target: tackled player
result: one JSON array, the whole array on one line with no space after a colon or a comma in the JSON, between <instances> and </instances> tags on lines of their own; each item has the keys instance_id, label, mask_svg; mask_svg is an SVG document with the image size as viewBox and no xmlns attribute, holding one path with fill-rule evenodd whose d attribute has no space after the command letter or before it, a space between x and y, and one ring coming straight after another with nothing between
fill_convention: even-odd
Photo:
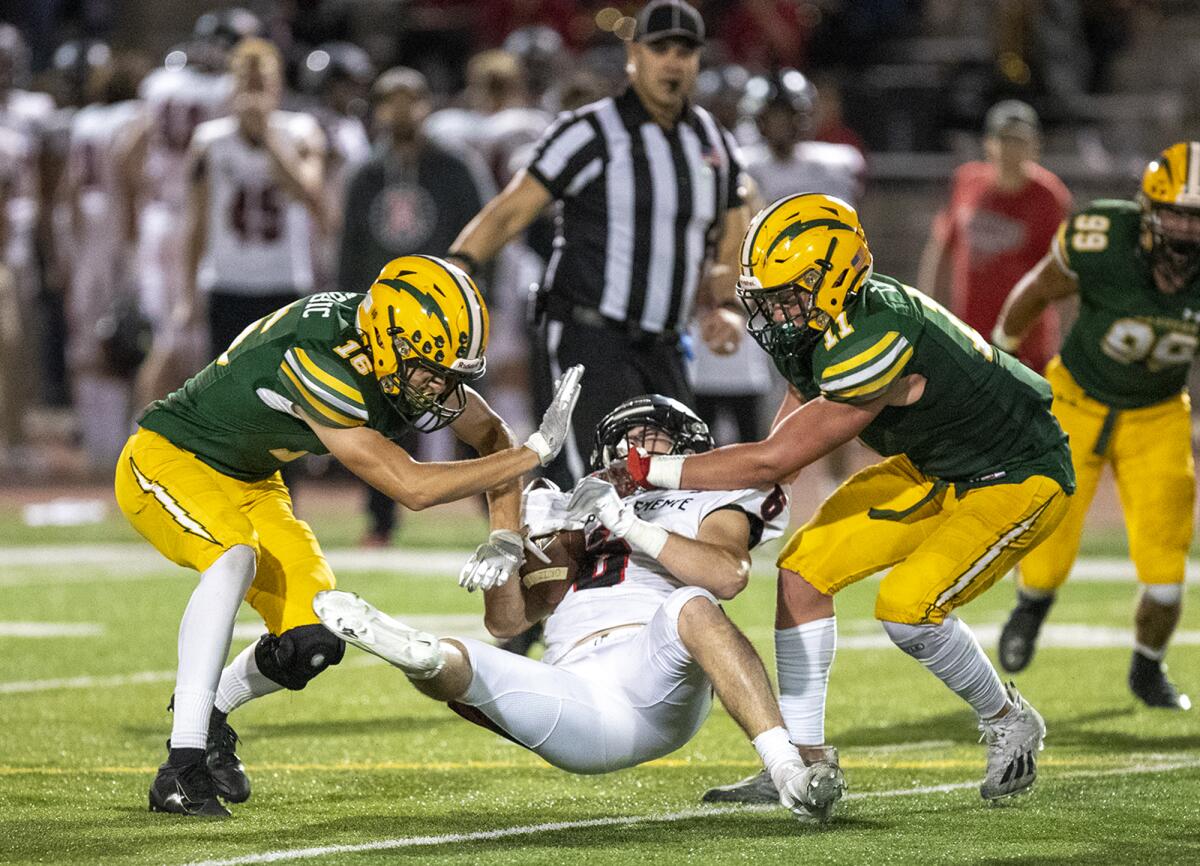
<instances>
[{"instance_id":1,"label":"tackled player","mask_svg":"<svg viewBox=\"0 0 1200 866\"><path fill-rule=\"evenodd\" d=\"M630 491L622 498L610 482L596 474L582 479L570 494L551 487L526 492L529 532L535 536L586 522L589 549L571 589L546 622L546 654L539 662L469 638L436 638L403 625L354 595L336 591L319 593L313 607L333 633L399 667L422 694L446 702L462 716L526 747L560 769L583 774L607 773L673 753L693 737L710 711L713 689L753 742L784 805L800 815L824 820L845 786L834 760L804 761L788 739L766 672L753 647L721 610L718 599L732 598L746 585L752 546L779 535L787 524L787 496L778 485L724 492ZM633 445L658 454L690 454L713 447L707 426L685 405L658 394L627 400L599 421L591 461L593 470L602 470ZM529 627L533 617L518 580L485 591L486 625L496 637L508 637Z\"/></svg>"},{"instance_id":2,"label":"tackled player","mask_svg":"<svg viewBox=\"0 0 1200 866\"><path fill-rule=\"evenodd\" d=\"M230 815L217 797L240 803L249 797L251 787L234 749L237 739L226 715L249 700L283 689L298 690L344 655L344 644L321 626L312 610L313 597L336 582L310 527L296 517L279 467L307 453L331 453L354 473L413 511L487 491L492 533L472 559L463 585L486 589L504 582L523 563L520 476L553 458L561 448L579 390L581 366L566 371L539 429L520 447L505 424L468 384L484 374L489 319L483 299L473 281L458 268L433 257L409 256L389 262L366 294L328 292L300 299L249 325L226 351L178 390L147 408L118 461L115 484L117 501L131 524L167 558L202 575L181 620L173 722L168 755L149 791L150 810L220 817ZM483 457L451 463L419 463L392 441L409 425L425 432L447 426ZM230 644L235 615L243 597L262 617L268 632L222 670Z\"/></svg>"},{"instance_id":3,"label":"tackled player","mask_svg":"<svg viewBox=\"0 0 1200 866\"><path fill-rule=\"evenodd\" d=\"M988 745L987 771L980 793L989 801L1021 791L1033 783L1045 729L1041 716L1010 686L1007 691L967 626L951 613L986 590L1053 530L1065 513L1075 483L1066 436L1050 412L1051 389L1043 379L991 345L921 292L874 273L872 256L856 212L840 199L809 193L782 198L757 215L743 242L739 294L751 317L747 327L791 386L767 439L691 456L647 456L631 450L627 465L635 483L654 488L725 489L785 482L809 464L855 436L887 459L847 479L791 538L779 556L776 652L783 716L801 753L823 753L826 687L836 644L833 594L874 573L889 569L878 589L875 612L890 639L974 708ZM770 777L761 775L707 794L705 800L768 801L776 796Z\"/></svg>"}]
</instances>

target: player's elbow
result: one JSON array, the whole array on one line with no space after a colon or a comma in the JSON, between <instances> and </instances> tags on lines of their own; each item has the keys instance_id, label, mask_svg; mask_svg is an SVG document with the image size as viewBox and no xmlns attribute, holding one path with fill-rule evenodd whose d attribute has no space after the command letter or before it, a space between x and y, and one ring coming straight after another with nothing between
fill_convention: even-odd
<instances>
[{"instance_id":1,"label":"player's elbow","mask_svg":"<svg viewBox=\"0 0 1200 866\"><path fill-rule=\"evenodd\" d=\"M721 562L712 578L710 590L716 597L722 600L728 600L732 599L742 592L748 584L750 568L750 563L748 559L730 556L723 557Z\"/></svg>"},{"instance_id":2,"label":"player's elbow","mask_svg":"<svg viewBox=\"0 0 1200 866\"><path fill-rule=\"evenodd\" d=\"M486 611L484 619L485 628L492 637L502 641L518 636L528 628L529 624L523 618L519 619Z\"/></svg>"}]
</instances>

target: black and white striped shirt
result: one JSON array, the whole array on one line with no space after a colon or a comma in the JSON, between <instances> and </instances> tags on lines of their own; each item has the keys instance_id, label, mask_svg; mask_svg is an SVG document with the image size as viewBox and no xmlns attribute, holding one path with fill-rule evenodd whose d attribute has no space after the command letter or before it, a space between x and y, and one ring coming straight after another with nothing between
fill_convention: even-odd
<instances>
[{"instance_id":1,"label":"black and white striped shirt","mask_svg":"<svg viewBox=\"0 0 1200 866\"><path fill-rule=\"evenodd\" d=\"M566 319L572 307L588 308L617 323L650 333L685 330L706 259L711 255L728 209L743 204L738 180L742 167L733 139L705 109L689 105L671 131L654 122L631 87L617 98L607 98L561 115L540 140L527 171L559 201L554 249L545 278L550 317Z\"/></svg>"}]
</instances>

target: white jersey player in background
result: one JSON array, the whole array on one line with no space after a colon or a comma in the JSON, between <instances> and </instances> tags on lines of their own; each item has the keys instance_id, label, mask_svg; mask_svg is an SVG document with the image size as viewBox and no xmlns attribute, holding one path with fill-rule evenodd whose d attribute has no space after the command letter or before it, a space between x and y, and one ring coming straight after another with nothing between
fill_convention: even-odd
<instances>
[{"instance_id":1,"label":"white jersey player in background","mask_svg":"<svg viewBox=\"0 0 1200 866\"><path fill-rule=\"evenodd\" d=\"M230 71L233 78L232 115L203 123L192 136L189 201L189 231L183 295L173 318L180 324L198 321L202 309L207 308L211 357L223 352L248 324L314 290L314 251L325 230L324 172L325 138L312 115L279 110L283 86L283 61L276 46L265 40L251 36L239 42L230 55Z\"/></svg>"},{"instance_id":2,"label":"white jersey player in background","mask_svg":"<svg viewBox=\"0 0 1200 866\"><path fill-rule=\"evenodd\" d=\"M202 123L229 113L231 77L209 65L217 63L215 46L193 43L168 53L165 64L148 75L141 84L142 117L124 141L120 158L124 227L131 251L127 259L135 264L141 312L152 322L156 343L138 378L135 401L142 406L176 388L208 358L206 333L198 323L184 329L171 322L171 313L181 302L186 280L186 256L189 148L194 130Z\"/></svg>"},{"instance_id":3,"label":"white jersey player in background","mask_svg":"<svg viewBox=\"0 0 1200 866\"><path fill-rule=\"evenodd\" d=\"M469 638L438 639L400 624L349 592L319 592L313 609L333 633L399 667L422 694L447 702L463 716L526 747L556 767L582 775L610 772L659 758L682 747L695 735L710 711L713 690L750 738L779 790L781 803L801 815L827 819L845 784L835 762L827 759L806 765L789 741L761 659L718 605L746 586L752 546L780 535L787 524L787 498L781 487L713 493L682 491L618 494L601 472L583 479L568 494L551 487L528 491L525 518L532 536L583 524L588 536L588 555L580 562L577 580L546 622L547 653L539 662ZM653 395L625 401L599 423L592 463L600 470L635 446L653 453L692 453L712 447L707 427L689 408L669 398ZM531 627L527 598L517 579L485 592L485 625L494 636L507 637ZM499 565L474 557L463 569L464 580Z\"/></svg>"},{"instance_id":4,"label":"white jersey player in background","mask_svg":"<svg viewBox=\"0 0 1200 866\"><path fill-rule=\"evenodd\" d=\"M129 290L121 262L124 238L120 221L113 216L121 211L121 187L118 181L118 142L141 117L142 106L135 97L144 68L133 56L118 55L94 72L88 88L98 100L78 110L71 120L62 192L68 214L70 261L69 284L65 307L67 326L67 359L75 411L84 422L81 427L84 448L92 469L110 471L128 435L131 410L131 371L111 369L103 353L97 323L114 315L119 298Z\"/></svg>"}]
</instances>

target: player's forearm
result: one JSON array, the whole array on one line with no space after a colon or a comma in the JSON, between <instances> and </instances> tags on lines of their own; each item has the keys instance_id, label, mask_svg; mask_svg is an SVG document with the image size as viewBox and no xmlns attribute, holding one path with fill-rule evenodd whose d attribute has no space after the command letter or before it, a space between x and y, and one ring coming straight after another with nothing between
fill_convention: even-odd
<instances>
[{"instance_id":1,"label":"player's forearm","mask_svg":"<svg viewBox=\"0 0 1200 866\"><path fill-rule=\"evenodd\" d=\"M1020 281L1006 300L997 321L994 332L996 336L1002 336L1013 345L1018 345L1026 333L1048 305L1049 301L1032 291L1033 281L1027 277Z\"/></svg>"},{"instance_id":2,"label":"player's forearm","mask_svg":"<svg viewBox=\"0 0 1200 866\"><path fill-rule=\"evenodd\" d=\"M408 459L406 465L390 461L375 464L375 470L366 480L410 510L418 510L476 495L516 480L539 465L538 457L532 450L524 447L516 447L478 458L462 461L421 463Z\"/></svg>"},{"instance_id":3,"label":"player's forearm","mask_svg":"<svg viewBox=\"0 0 1200 866\"><path fill-rule=\"evenodd\" d=\"M722 547L670 533L666 543L657 557L658 561L665 567L682 583L707 589L720 599L732 599L744 589L748 581L750 569L749 557L739 557Z\"/></svg>"},{"instance_id":4,"label":"player's forearm","mask_svg":"<svg viewBox=\"0 0 1200 866\"><path fill-rule=\"evenodd\" d=\"M329 222L325 209L325 201L323 196L321 162L311 157L302 158L296 157L294 164L281 153L277 145L269 144L267 150L271 158L275 176L285 193L302 204L307 210L320 231L325 231Z\"/></svg>"},{"instance_id":5,"label":"player's forearm","mask_svg":"<svg viewBox=\"0 0 1200 866\"><path fill-rule=\"evenodd\" d=\"M515 576L500 586L483 592L485 608L484 621L485 627L493 637L503 640L519 635L534 625L534 620L541 617L531 617L527 607L525 594L521 586L521 579Z\"/></svg>"}]
</instances>

